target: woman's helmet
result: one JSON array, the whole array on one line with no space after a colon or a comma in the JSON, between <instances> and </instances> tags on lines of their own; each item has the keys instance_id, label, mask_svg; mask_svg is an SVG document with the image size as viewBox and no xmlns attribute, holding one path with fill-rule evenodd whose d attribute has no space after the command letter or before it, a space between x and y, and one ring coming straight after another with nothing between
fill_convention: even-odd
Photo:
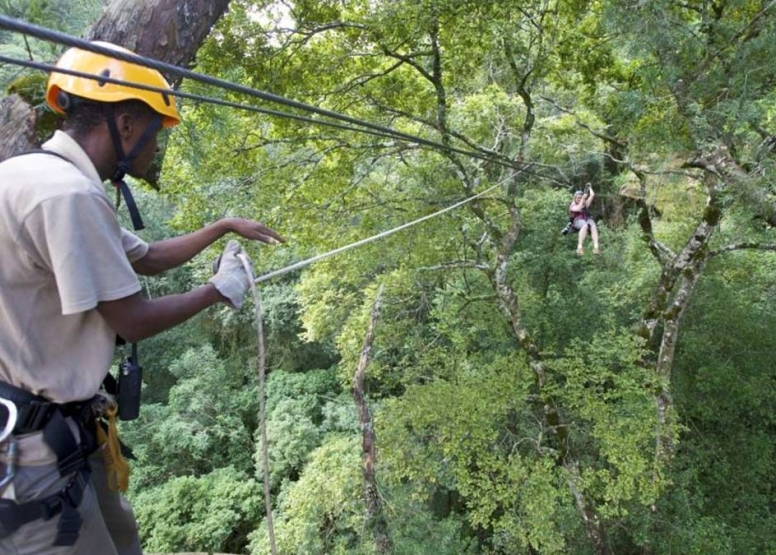
<instances>
[{"instance_id":1,"label":"woman's helmet","mask_svg":"<svg viewBox=\"0 0 776 555\"><path fill-rule=\"evenodd\" d=\"M179 125L181 119L172 95L56 72L51 72L48 82L46 93L46 102L55 111L62 114L66 113L70 101L68 95L105 103L113 103L128 100L138 100L143 102L162 117L162 127L169 127ZM170 86L164 77L157 70L119 60L100 54L74 47L66 51L57 62L55 67L169 90ZM95 41L93 44L132 55L132 51L110 43Z\"/></svg>"}]
</instances>

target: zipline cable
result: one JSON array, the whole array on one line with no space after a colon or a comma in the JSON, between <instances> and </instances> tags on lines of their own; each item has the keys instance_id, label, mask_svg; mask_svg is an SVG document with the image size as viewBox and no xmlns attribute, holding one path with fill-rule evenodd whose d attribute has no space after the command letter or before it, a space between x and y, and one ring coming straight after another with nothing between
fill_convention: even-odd
<instances>
[{"instance_id":1,"label":"zipline cable","mask_svg":"<svg viewBox=\"0 0 776 555\"><path fill-rule=\"evenodd\" d=\"M269 272L255 279L255 283L260 283L299 269L341 253L366 244L389 236L418 224L436 217L453 210L485 195L503 184L507 180L502 181L483 191L436 212L406 223L399 226L355 242L295 263L283 268Z\"/></svg>"},{"instance_id":2,"label":"zipline cable","mask_svg":"<svg viewBox=\"0 0 776 555\"><path fill-rule=\"evenodd\" d=\"M53 65L34 61L8 57L0 54L0 62L2 62L38 70L57 73L108 83L126 86L139 89L221 106L259 113L264 115L295 120L301 122L330 127L367 134L379 137L396 139L395 135L375 131L368 129L354 127L335 122L315 119L291 113L259 107L181 91L167 89L150 85L101 76L69 69L59 68Z\"/></svg>"},{"instance_id":3,"label":"zipline cable","mask_svg":"<svg viewBox=\"0 0 776 555\"><path fill-rule=\"evenodd\" d=\"M388 128L336 112L283 97L188 70L184 68L135 54L117 51L67 34L12 18L0 15L0 28L17 32L51 42L79 48L131 63L151 68L177 76L275 103L317 114L326 117L388 134L396 138L417 144L431 147L435 149L490 161L501 165L514 166L493 153L486 153L461 149Z\"/></svg>"}]
</instances>

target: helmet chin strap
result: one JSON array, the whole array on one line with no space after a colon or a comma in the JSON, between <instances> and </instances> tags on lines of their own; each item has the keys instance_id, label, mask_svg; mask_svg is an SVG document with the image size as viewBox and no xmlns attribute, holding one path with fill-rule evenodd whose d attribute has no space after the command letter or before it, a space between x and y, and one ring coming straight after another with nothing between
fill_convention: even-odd
<instances>
[{"instance_id":1,"label":"helmet chin strap","mask_svg":"<svg viewBox=\"0 0 776 555\"><path fill-rule=\"evenodd\" d=\"M124 155L120 135L116 123L114 106L110 104L105 104L105 115L115 152L117 162L116 169L110 180L117 189L117 195L116 208L120 203L121 196L123 196L129 212L134 229L139 230L143 229L144 225L132 193L124 180L125 175L130 171L132 162L159 130L162 126L163 117L155 113L153 119L133 147L129 154Z\"/></svg>"}]
</instances>

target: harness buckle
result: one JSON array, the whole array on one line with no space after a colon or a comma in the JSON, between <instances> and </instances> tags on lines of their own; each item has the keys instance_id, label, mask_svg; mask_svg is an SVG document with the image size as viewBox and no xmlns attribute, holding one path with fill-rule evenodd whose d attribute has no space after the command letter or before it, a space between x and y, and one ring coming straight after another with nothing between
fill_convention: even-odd
<instances>
[{"instance_id":1,"label":"harness buckle","mask_svg":"<svg viewBox=\"0 0 776 555\"><path fill-rule=\"evenodd\" d=\"M80 474L79 470L83 468L87 464L86 457L79 445L79 447L64 457L58 460L57 465L61 476L65 476L75 471L77 476Z\"/></svg>"},{"instance_id":2,"label":"harness buckle","mask_svg":"<svg viewBox=\"0 0 776 555\"><path fill-rule=\"evenodd\" d=\"M87 471L82 470L75 473L61 492L62 500L72 507L77 508L79 507L83 498L84 491L88 485L89 481L88 477L90 473Z\"/></svg>"}]
</instances>

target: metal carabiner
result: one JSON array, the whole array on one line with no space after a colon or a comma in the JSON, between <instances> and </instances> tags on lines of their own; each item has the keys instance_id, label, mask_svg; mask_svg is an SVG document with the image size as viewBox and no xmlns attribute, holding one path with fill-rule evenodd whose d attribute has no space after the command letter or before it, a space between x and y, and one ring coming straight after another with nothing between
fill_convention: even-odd
<instances>
[{"instance_id":1,"label":"metal carabiner","mask_svg":"<svg viewBox=\"0 0 776 555\"><path fill-rule=\"evenodd\" d=\"M7 461L6 463L5 474L0 480L0 493L12 481L16 474L16 466L18 455L18 447L16 439L12 434L18 419L18 410L15 404L11 401L6 399L0 398L0 404L8 411L8 416L3 430L0 434L0 444L9 443L5 454Z\"/></svg>"},{"instance_id":2,"label":"metal carabiner","mask_svg":"<svg viewBox=\"0 0 776 555\"><path fill-rule=\"evenodd\" d=\"M0 443L4 442L9 436L11 436L18 420L18 410L16 406L12 401L2 398L0 398L0 403L6 410L8 414L5 425L2 432L0 434Z\"/></svg>"}]
</instances>

